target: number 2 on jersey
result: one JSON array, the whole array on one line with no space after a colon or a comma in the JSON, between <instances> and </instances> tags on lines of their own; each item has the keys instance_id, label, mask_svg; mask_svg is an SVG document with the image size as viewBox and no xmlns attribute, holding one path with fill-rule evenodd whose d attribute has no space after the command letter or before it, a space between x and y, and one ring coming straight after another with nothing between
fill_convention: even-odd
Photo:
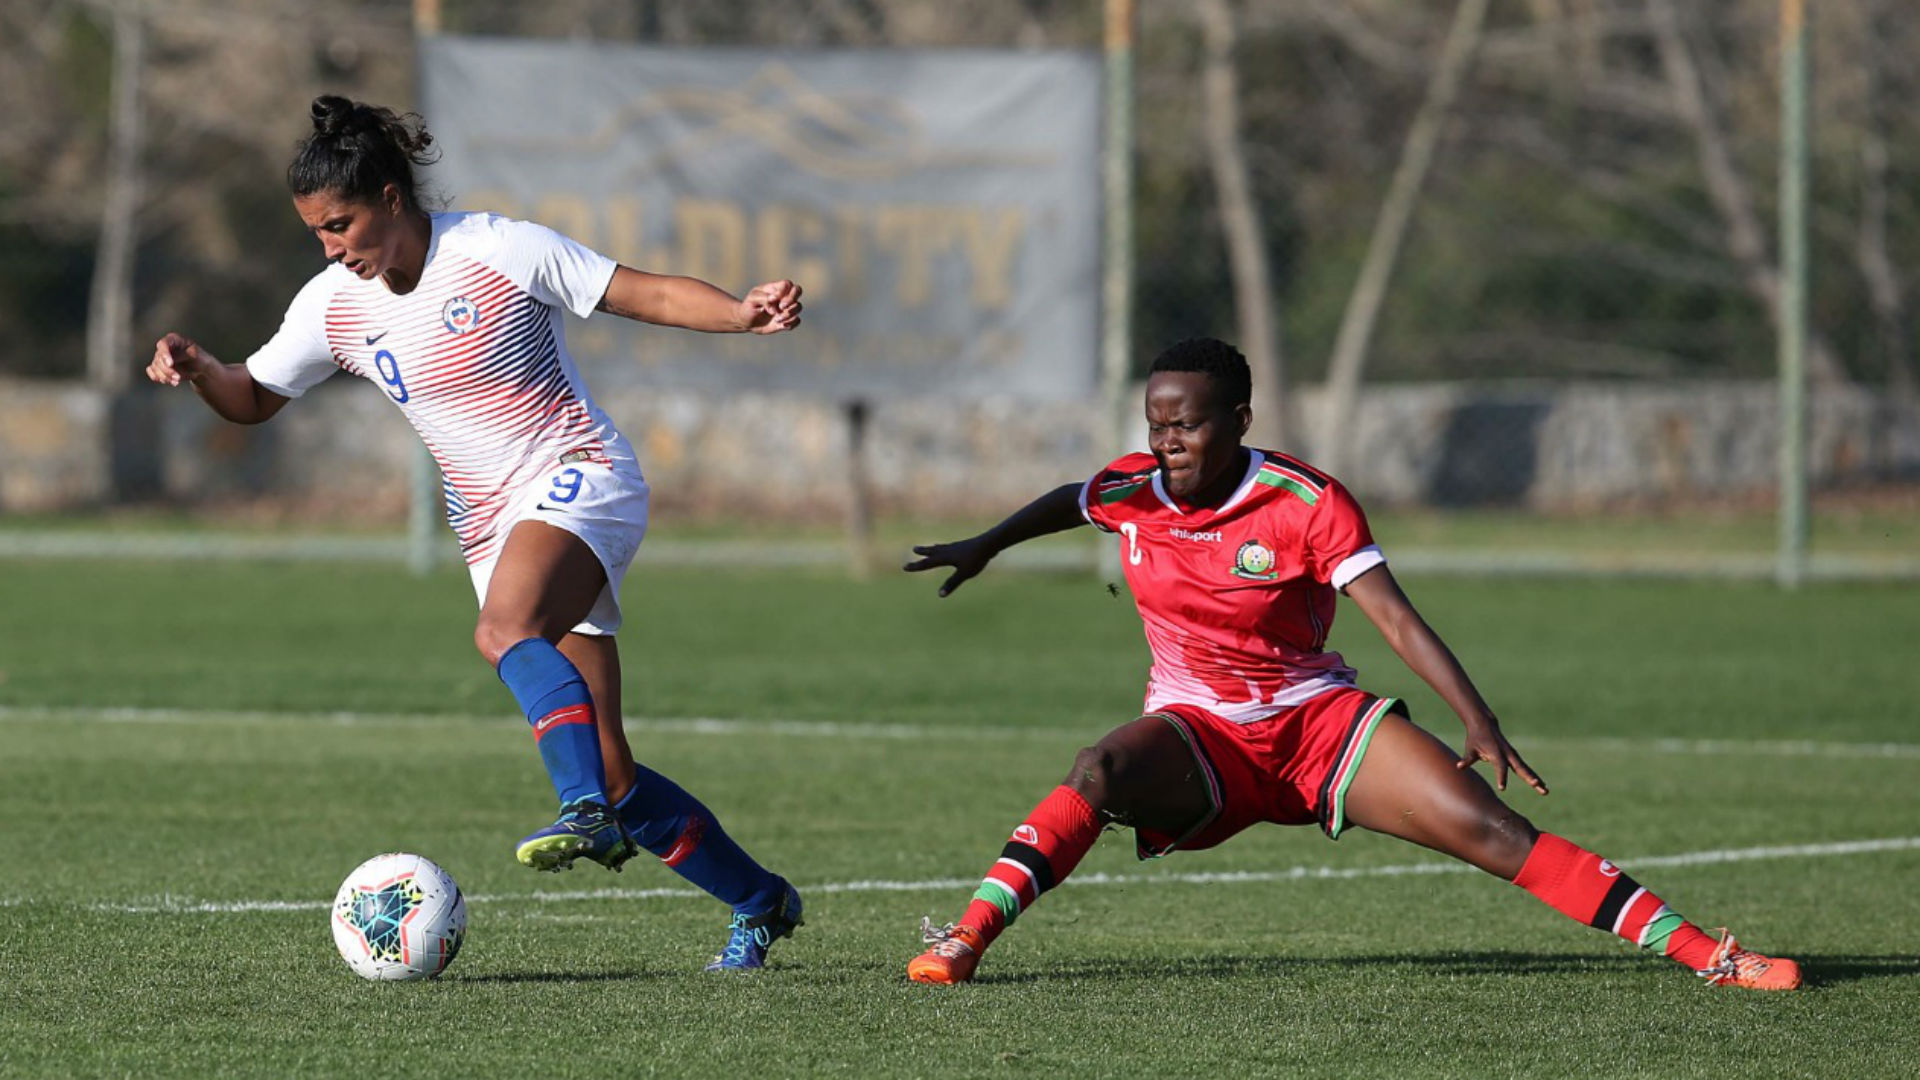
<instances>
[{"instance_id":1,"label":"number 2 on jersey","mask_svg":"<svg viewBox=\"0 0 1920 1080\"><path fill-rule=\"evenodd\" d=\"M374 360L382 382L386 385L388 394L400 405L408 402L410 395L405 385L395 357L390 351L383 349L376 353Z\"/></svg>"},{"instance_id":2,"label":"number 2 on jersey","mask_svg":"<svg viewBox=\"0 0 1920 1080\"><path fill-rule=\"evenodd\" d=\"M1130 565L1139 566L1143 557L1137 541L1138 527L1135 522L1123 522L1120 526L1120 530L1126 539L1128 547L1128 561Z\"/></svg>"}]
</instances>

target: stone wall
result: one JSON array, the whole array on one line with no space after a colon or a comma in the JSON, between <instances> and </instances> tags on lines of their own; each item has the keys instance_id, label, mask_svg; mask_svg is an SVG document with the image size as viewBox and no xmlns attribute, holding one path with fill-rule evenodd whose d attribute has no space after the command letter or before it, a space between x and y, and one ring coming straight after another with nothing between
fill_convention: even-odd
<instances>
[{"instance_id":1,"label":"stone wall","mask_svg":"<svg viewBox=\"0 0 1920 1080\"><path fill-rule=\"evenodd\" d=\"M1771 490L1776 472L1776 398L1768 383L1400 385L1369 388L1359 423L1361 455L1343 478L1370 503L1577 509L1626 502L1656 503L1749 496ZM405 507L414 436L382 396L348 378L326 383L261 427L243 428L217 421L191 393L144 387L113 404L76 384L0 380L0 512L60 510L152 495L185 505L260 502L353 519L400 519ZM601 402L635 442L662 506L690 512L833 520L844 512L849 473L849 428L841 406L792 397L623 392ZM876 408L867 429L866 467L879 510L935 516L1000 512L1104 462L1103 420L1092 406L1007 401L907 402ZM1920 416L1861 389L1814 394L1810 462L1817 485L1920 481ZM1322 394L1315 387L1301 392L1298 412L1313 437Z\"/></svg>"},{"instance_id":2,"label":"stone wall","mask_svg":"<svg viewBox=\"0 0 1920 1080\"><path fill-rule=\"evenodd\" d=\"M1424 384L1369 387L1359 420L1360 461L1343 479L1372 502L1445 506L1511 506L1564 510L1628 502L1680 503L1701 498L1739 498L1773 491L1778 477L1778 398L1772 383L1719 381L1686 383ZM1920 410L1894 404L1869 390L1853 388L1814 393L1809 412L1809 471L1815 487L1920 481ZM1318 435L1320 391L1304 391L1299 402L1309 435Z\"/></svg>"},{"instance_id":3,"label":"stone wall","mask_svg":"<svg viewBox=\"0 0 1920 1080\"><path fill-rule=\"evenodd\" d=\"M0 379L0 513L24 510L38 511L95 504L111 494L108 439L108 399L78 383L8 380Z\"/></svg>"}]
</instances>

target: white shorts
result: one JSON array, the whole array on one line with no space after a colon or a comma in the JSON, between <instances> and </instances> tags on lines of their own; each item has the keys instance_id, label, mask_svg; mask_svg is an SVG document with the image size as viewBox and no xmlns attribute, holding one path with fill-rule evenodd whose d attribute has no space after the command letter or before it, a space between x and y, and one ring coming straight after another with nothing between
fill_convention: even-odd
<instances>
[{"instance_id":1,"label":"white shorts","mask_svg":"<svg viewBox=\"0 0 1920 1080\"><path fill-rule=\"evenodd\" d=\"M607 581L586 619L572 628L575 633L600 636L612 635L622 625L619 590L647 529L649 488L635 465L616 461L612 466L587 462L560 464L516 493L497 522L501 543L491 557L468 566L476 593L482 605L507 534L520 522L532 520L560 528L580 538L593 551L605 570Z\"/></svg>"}]
</instances>

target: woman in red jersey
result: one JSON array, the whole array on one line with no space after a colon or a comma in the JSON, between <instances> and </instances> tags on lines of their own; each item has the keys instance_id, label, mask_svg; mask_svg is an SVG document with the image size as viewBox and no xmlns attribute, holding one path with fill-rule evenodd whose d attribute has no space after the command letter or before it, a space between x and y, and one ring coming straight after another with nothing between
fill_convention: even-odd
<instances>
[{"instance_id":1,"label":"woman in red jersey","mask_svg":"<svg viewBox=\"0 0 1920 1080\"><path fill-rule=\"evenodd\" d=\"M1155 360L1144 397L1151 453L1129 453L1087 481L1050 491L985 533L963 541L919 547L908 572L950 567L943 597L1013 544L1087 523L1119 536L1124 571L1142 619L1153 659L1144 713L1078 753L1066 778L1016 828L958 923L926 930L928 950L909 963L909 978L933 984L969 981L985 948L1028 906L1070 874L1107 822L1133 828L1141 858L1210 847L1259 822L1318 826L1332 839L1350 825L1372 829L1440 851L1520 886L1563 914L1676 960L1713 984L1782 991L1800 985L1798 964L1741 948L1729 934L1716 941L1604 859L1535 826L1500 800L1511 772L1543 796L1548 788L1503 735L1498 721L1457 660L1402 593L1355 500L1338 482L1291 456L1242 444L1251 418L1249 368L1237 350L1213 339L1174 344ZM1441 696L1466 728L1460 754L1411 722L1403 703L1358 689L1354 671L1325 646L1338 590L1352 599L1402 660ZM1492 786L1470 767L1482 761L1495 771Z\"/></svg>"}]
</instances>

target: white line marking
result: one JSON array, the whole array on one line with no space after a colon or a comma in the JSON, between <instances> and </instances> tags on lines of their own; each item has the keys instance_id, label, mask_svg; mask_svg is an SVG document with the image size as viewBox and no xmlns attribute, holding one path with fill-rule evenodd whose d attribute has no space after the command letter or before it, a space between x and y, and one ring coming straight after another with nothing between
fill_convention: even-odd
<instances>
[{"instance_id":1,"label":"white line marking","mask_svg":"<svg viewBox=\"0 0 1920 1080\"><path fill-rule=\"evenodd\" d=\"M1415 863L1371 867L1298 866L1276 871L1241 871L1147 874L1086 873L1069 877L1065 885L1086 887L1125 885L1289 883L1293 882L1435 875L1474 872L1474 868L1459 862L1424 861ZM1919 836L1808 844L1708 850L1660 856L1644 856L1624 861L1625 867L1691 867L1764 860L1830 857L1920 850ZM127 914L244 914L326 910L332 905L324 901L205 901L167 896L147 903L82 905L88 911ZM602 900L637 900L699 898L706 894L690 888L603 889L467 896L470 904L554 904ZM957 891L977 885L979 878L943 878L912 881L866 880L801 885L805 895L887 892ZM39 904L26 898L0 899L0 906Z\"/></svg>"},{"instance_id":2,"label":"white line marking","mask_svg":"<svg viewBox=\"0 0 1920 1080\"><path fill-rule=\"evenodd\" d=\"M615 917L606 915L552 913L540 911L524 913L521 917L528 920L566 924L596 924L616 921Z\"/></svg>"},{"instance_id":3,"label":"white line marking","mask_svg":"<svg viewBox=\"0 0 1920 1080\"><path fill-rule=\"evenodd\" d=\"M1589 737L1567 738L1546 736L1537 738L1523 738L1523 742L1554 746L1565 745L1626 752L1711 756L1755 755L1789 757L1863 758L1920 758L1920 745L1893 742L1865 743L1806 740L1756 740L1651 738L1640 740L1618 737Z\"/></svg>"},{"instance_id":4,"label":"white line marking","mask_svg":"<svg viewBox=\"0 0 1920 1080\"><path fill-rule=\"evenodd\" d=\"M261 726L283 724L352 727L445 727L499 724L516 731L526 721L510 714L391 714L351 712L273 712L129 708L89 708L0 706L0 723L61 722L146 725ZM934 738L1088 740L1086 731L1058 728L843 723L834 721L761 720L705 717L651 718L628 717L623 723L627 731L718 736L767 736L918 741Z\"/></svg>"},{"instance_id":5,"label":"white line marking","mask_svg":"<svg viewBox=\"0 0 1920 1080\"><path fill-rule=\"evenodd\" d=\"M510 714L421 714L353 712L273 712L145 708L35 707L0 705L0 722L26 723L33 722L231 726L290 724L353 727L429 727L497 724L516 729L524 721ZM750 736L918 741L936 738L1089 741L1098 734L1095 730L1043 727L888 724L704 717L627 718L625 726L629 732L683 734L729 737ZM1522 746L1568 747L1638 754L1657 753L1672 755L1810 757L1853 759L1920 759L1920 743L1846 741L1527 736L1520 735Z\"/></svg>"}]
</instances>

